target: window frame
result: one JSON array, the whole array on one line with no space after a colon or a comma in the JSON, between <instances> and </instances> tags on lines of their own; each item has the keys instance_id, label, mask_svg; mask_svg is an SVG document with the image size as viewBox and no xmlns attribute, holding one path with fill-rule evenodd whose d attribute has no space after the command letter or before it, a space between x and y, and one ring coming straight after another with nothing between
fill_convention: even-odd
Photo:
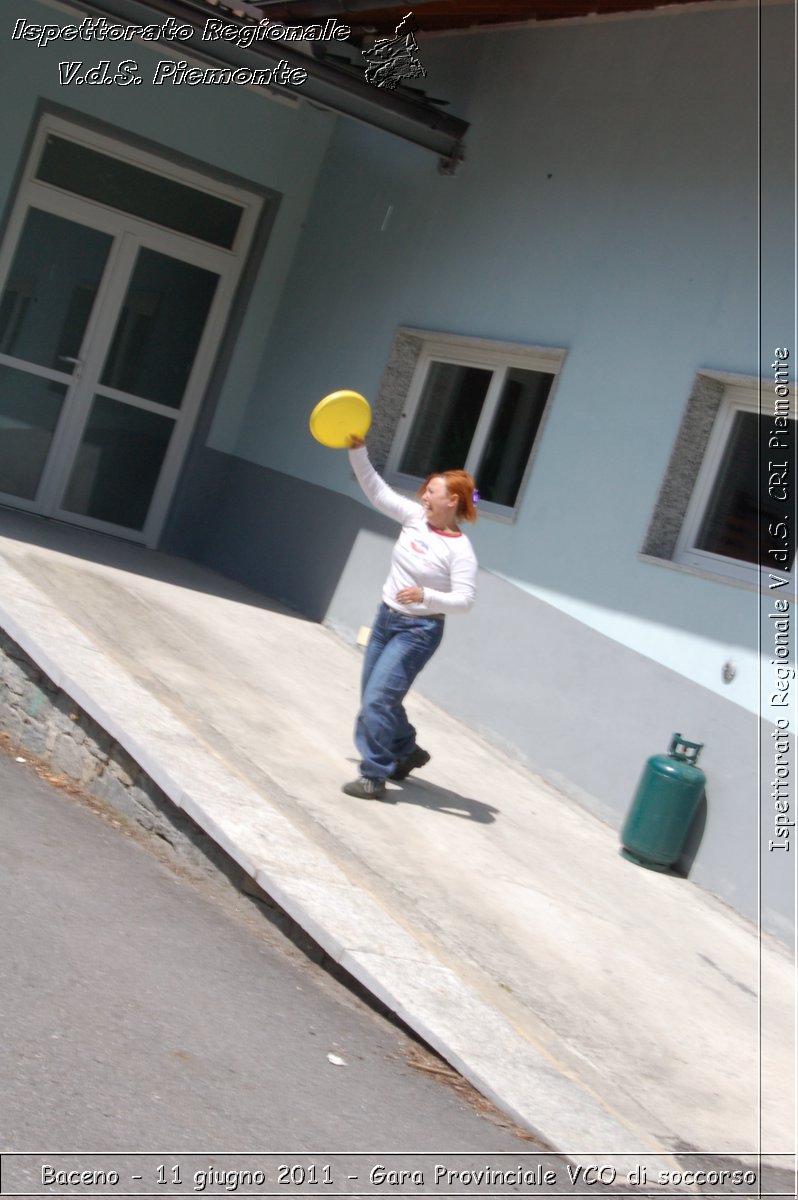
<instances>
[{"instance_id":1,"label":"window frame","mask_svg":"<svg viewBox=\"0 0 798 1200\"><path fill-rule=\"evenodd\" d=\"M545 424L553 402L560 371L565 358L565 350L496 342L459 335L438 335L416 330L402 330L421 339L421 347L392 437L384 472L388 482L404 491L415 493L424 479L400 471L399 466L419 408L430 365L434 362L490 370L492 375L474 432L464 468L478 480L478 467L485 450L488 435L497 412L507 371L516 368L550 374L552 379L540 421L518 489L514 505L504 505L481 499L479 506L480 515L488 515L512 524L519 512L526 487L540 444Z\"/></svg>"},{"instance_id":2,"label":"window frame","mask_svg":"<svg viewBox=\"0 0 798 1200\"><path fill-rule=\"evenodd\" d=\"M768 588L770 573L788 577L790 595L796 594L798 554L788 571L775 561L772 566L751 563L699 548L696 543L714 491L715 484L723 467L736 416L739 412L752 412L758 416L766 416L764 397L773 398L772 381L714 375L724 386L722 399L710 433L674 548L673 562L704 574L752 585L758 589ZM798 416L794 397L790 395L788 418L795 421ZM795 461L795 441L798 431L794 429L792 446L785 453ZM795 486L792 477L789 485Z\"/></svg>"}]
</instances>

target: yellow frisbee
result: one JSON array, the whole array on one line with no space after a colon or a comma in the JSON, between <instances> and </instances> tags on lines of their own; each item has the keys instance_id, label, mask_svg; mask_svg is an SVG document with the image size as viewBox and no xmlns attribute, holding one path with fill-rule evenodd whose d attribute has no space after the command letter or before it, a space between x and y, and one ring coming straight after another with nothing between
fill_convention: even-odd
<instances>
[{"instance_id":1,"label":"yellow frisbee","mask_svg":"<svg viewBox=\"0 0 798 1200\"><path fill-rule=\"evenodd\" d=\"M364 438L370 426L371 420L371 411L367 400L359 393L349 390L340 390L332 393L323 398L316 406L310 416L309 422L310 432L317 441L330 448L345 448L351 435Z\"/></svg>"}]
</instances>

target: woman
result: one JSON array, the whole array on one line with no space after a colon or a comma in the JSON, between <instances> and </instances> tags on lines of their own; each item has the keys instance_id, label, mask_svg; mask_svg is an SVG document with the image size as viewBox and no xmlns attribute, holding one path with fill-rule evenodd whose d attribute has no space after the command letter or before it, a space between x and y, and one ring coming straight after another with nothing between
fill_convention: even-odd
<instances>
[{"instance_id":1,"label":"woman","mask_svg":"<svg viewBox=\"0 0 798 1200\"><path fill-rule=\"evenodd\" d=\"M429 761L431 755L416 744L416 731L409 722L402 702L415 678L442 642L445 615L469 610L475 597L477 561L469 539L460 531L458 522L476 520L474 480L465 471L449 471L429 476L419 493L420 504L393 492L372 467L362 438L350 437L349 458L356 477L372 506L402 525L364 659L361 707L355 727L355 743L361 756L360 777L341 788L347 795L377 799L384 795L386 779L400 780Z\"/></svg>"}]
</instances>

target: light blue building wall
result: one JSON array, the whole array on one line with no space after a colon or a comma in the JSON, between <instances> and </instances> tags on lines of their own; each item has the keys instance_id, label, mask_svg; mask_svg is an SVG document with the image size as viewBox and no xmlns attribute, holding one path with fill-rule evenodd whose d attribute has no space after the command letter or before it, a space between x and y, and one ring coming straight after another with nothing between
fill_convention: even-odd
<instances>
[{"instance_id":1,"label":"light blue building wall","mask_svg":"<svg viewBox=\"0 0 798 1200\"><path fill-rule=\"evenodd\" d=\"M640 558L640 554L693 381L700 368L757 377L759 320L775 329L789 298L788 272L770 272L760 295L757 208L757 10L752 7L429 40L424 49L428 91L457 97L457 112L471 122L465 161L453 177L439 174L429 155L345 120L336 126L235 449L246 463L230 476L238 513L273 491L286 513L297 503L304 528L329 529L341 578L316 612L347 636L369 621L389 553L390 530L358 534L357 495L344 457L311 442L306 417L319 396L343 386L376 396L394 334L399 325L564 349L567 356L517 518L512 525L484 517L473 535L485 578L475 615L447 631L447 645L419 686L609 820L620 823L646 756L666 749L672 731L705 743L709 809L691 875L751 916L756 910L760 596L753 590ZM789 73L790 15L788 7L769 10L763 35L771 73ZM292 579L290 535L275 527L262 544L287 598L296 601L304 586ZM789 883L776 869L764 883L764 906L775 929L789 919ZM788 196L788 157L777 154L767 165L769 187ZM226 534L215 560L232 570L246 551ZM776 114L772 145L786 145L787 111ZM317 533L319 574L332 569ZM724 683L723 666L731 661L737 675ZM773 220L787 218L774 200Z\"/></svg>"}]
</instances>

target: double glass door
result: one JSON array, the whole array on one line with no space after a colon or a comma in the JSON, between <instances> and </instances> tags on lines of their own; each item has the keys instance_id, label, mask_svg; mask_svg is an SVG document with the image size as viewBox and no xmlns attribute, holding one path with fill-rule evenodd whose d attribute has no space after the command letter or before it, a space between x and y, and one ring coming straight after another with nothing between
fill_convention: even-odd
<instances>
[{"instance_id":1,"label":"double glass door","mask_svg":"<svg viewBox=\"0 0 798 1200\"><path fill-rule=\"evenodd\" d=\"M12 247L6 247L7 270L0 294L0 502L153 543L162 521L223 326L233 284L228 249L199 245L195 239L88 200L33 186L29 202L20 208Z\"/></svg>"}]
</instances>

